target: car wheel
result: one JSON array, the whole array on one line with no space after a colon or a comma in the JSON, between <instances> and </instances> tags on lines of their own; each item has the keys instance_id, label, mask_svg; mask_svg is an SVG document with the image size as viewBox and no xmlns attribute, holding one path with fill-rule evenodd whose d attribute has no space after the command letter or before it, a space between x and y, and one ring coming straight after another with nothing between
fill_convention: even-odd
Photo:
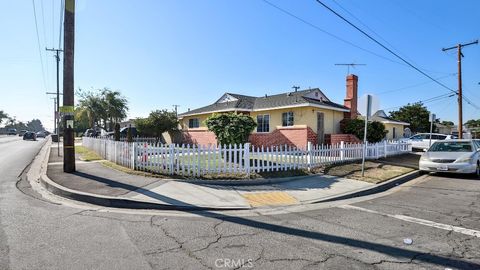
<instances>
[{"instance_id":1,"label":"car wheel","mask_svg":"<svg viewBox=\"0 0 480 270\"><path fill-rule=\"evenodd\" d=\"M478 178L476 179L480 178L480 162L477 162L476 171L474 174L475 178Z\"/></svg>"},{"instance_id":2,"label":"car wheel","mask_svg":"<svg viewBox=\"0 0 480 270\"><path fill-rule=\"evenodd\" d=\"M426 171L420 170L419 173L420 176L428 174L428 172Z\"/></svg>"}]
</instances>

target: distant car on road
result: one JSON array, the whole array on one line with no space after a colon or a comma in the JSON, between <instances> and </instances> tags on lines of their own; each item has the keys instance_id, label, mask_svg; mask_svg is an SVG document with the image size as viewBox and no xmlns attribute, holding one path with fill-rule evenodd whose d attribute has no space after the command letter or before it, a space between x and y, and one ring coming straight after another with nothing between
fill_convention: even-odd
<instances>
[{"instance_id":1,"label":"distant car on road","mask_svg":"<svg viewBox=\"0 0 480 270\"><path fill-rule=\"evenodd\" d=\"M46 131L38 131L36 134L37 138L44 138L49 135L48 134Z\"/></svg>"},{"instance_id":2,"label":"distant car on road","mask_svg":"<svg viewBox=\"0 0 480 270\"><path fill-rule=\"evenodd\" d=\"M21 130L18 132L18 136L22 137L27 131L28 133L28 130Z\"/></svg>"},{"instance_id":3,"label":"distant car on road","mask_svg":"<svg viewBox=\"0 0 480 270\"><path fill-rule=\"evenodd\" d=\"M451 173L474 174L478 177L480 176L480 143L478 140L464 139L457 139L453 140L437 141L421 156L419 163L419 168L421 172L446 172Z\"/></svg>"},{"instance_id":4,"label":"distant car on road","mask_svg":"<svg viewBox=\"0 0 480 270\"><path fill-rule=\"evenodd\" d=\"M7 130L7 135L16 135L17 134L17 130L15 128L11 128Z\"/></svg>"},{"instance_id":5,"label":"distant car on road","mask_svg":"<svg viewBox=\"0 0 480 270\"><path fill-rule=\"evenodd\" d=\"M34 132L26 131L28 132L25 132L23 136L23 140L33 140L35 141L37 137L36 133Z\"/></svg>"},{"instance_id":6,"label":"distant car on road","mask_svg":"<svg viewBox=\"0 0 480 270\"><path fill-rule=\"evenodd\" d=\"M424 150L429 148L430 138L430 133L419 133L409 138L402 139L402 141L405 141L411 144L413 150ZM438 141L445 140L456 139L456 137L452 135L440 134L436 133L432 133L431 138L431 140L432 144Z\"/></svg>"}]
</instances>

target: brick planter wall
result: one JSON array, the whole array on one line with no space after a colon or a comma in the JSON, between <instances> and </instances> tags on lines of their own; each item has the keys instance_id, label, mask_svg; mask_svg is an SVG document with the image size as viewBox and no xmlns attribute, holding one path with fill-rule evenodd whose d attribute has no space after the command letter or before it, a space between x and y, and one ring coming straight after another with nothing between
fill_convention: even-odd
<instances>
[{"instance_id":1,"label":"brick planter wall","mask_svg":"<svg viewBox=\"0 0 480 270\"><path fill-rule=\"evenodd\" d=\"M183 132L183 134L184 140L183 138L184 143L188 144L207 145L216 145L217 141L216 137L214 133L210 131L202 130L194 131L196 130L188 130L190 131Z\"/></svg>"},{"instance_id":2,"label":"brick planter wall","mask_svg":"<svg viewBox=\"0 0 480 270\"><path fill-rule=\"evenodd\" d=\"M283 145L295 146L301 148L306 147L308 141L309 141L315 144L317 140L317 134L311 130L308 126L307 128L283 128L277 129L270 133L254 133L250 135L249 140L252 145L257 146L262 146L267 147Z\"/></svg>"},{"instance_id":3,"label":"brick planter wall","mask_svg":"<svg viewBox=\"0 0 480 270\"><path fill-rule=\"evenodd\" d=\"M325 143L335 145L333 144L338 144L342 141L344 141L346 143L361 143L362 141L352 134L327 134L325 140L326 140Z\"/></svg>"}]
</instances>

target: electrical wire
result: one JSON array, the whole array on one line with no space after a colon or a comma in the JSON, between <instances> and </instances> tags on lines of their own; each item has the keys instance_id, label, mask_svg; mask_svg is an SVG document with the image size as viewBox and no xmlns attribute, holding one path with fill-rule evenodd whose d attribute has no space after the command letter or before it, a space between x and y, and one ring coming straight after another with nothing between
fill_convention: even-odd
<instances>
[{"instance_id":1,"label":"electrical wire","mask_svg":"<svg viewBox=\"0 0 480 270\"><path fill-rule=\"evenodd\" d=\"M436 101L443 99L452 97L456 96L456 94L452 94L448 93L446 94L445 94L437 96L423 100L421 100L410 103L409 104L421 103L424 104ZM391 107L383 109L384 110L389 110L403 107L401 106L394 106L396 107Z\"/></svg>"},{"instance_id":2,"label":"electrical wire","mask_svg":"<svg viewBox=\"0 0 480 270\"><path fill-rule=\"evenodd\" d=\"M325 4L322 1L318 0L314 0L318 3L334 14L341 19L361 33L380 46L396 57L409 66L423 75L449 91L456 94L457 92L444 84L435 79L423 71L419 68L412 64L380 42L376 39L367 33L351 22L341 15Z\"/></svg>"},{"instance_id":3,"label":"electrical wire","mask_svg":"<svg viewBox=\"0 0 480 270\"><path fill-rule=\"evenodd\" d=\"M32 1L33 10L34 16L35 25L37 40L38 50L40 58L41 69L42 73L43 82L45 90L46 93L47 91L47 87L45 75L43 60L41 47L40 45L40 41L38 27L36 11L35 5L35 1L33 0Z\"/></svg>"},{"instance_id":4,"label":"electrical wire","mask_svg":"<svg viewBox=\"0 0 480 270\"><path fill-rule=\"evenodd\" d=\"M429 80L430 81L427 81L420 83L404 87L392 90L383 91L381 92L375 94L377 95L381 95L385 94L399 91L403 90L420 86L431 83L433 82ZM436 78L438 80L444 79L450 77L454 76L458 73L453 73L455 74L451 74L444 76Z\"/></svg>"},{"instance_id":5,"label":"electrical wire","mask_svg":"<svg viewBox=\"0 0 480 270\"><path fill-rule=\"evenodd\" d=\"M389 58L369 50L361 47L353 43L338 36L327 31L308 21L274 4L267 0L261 0L272 7L293 18L329 36L340 41L356 48L373 55L388 61L405 66L407 65Z\"/></svg>"}]
</instances>

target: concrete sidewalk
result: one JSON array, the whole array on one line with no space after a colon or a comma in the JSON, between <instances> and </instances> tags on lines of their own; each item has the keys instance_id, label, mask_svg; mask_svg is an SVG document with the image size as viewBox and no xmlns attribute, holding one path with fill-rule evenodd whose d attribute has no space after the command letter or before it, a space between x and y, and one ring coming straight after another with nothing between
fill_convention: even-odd
<instances>
[{"instance_id":1,"label":"concrete sidewalk","mask_svg":"<svg viewBox=\"0 0 480 270\"><path fill-rule=\"evenodd\" d=\"M293 178L286 181L260 185L246 185L210 184L206 181L190 181L163 179L132 175L106 167L98 162L89 162L77 161L77 171L72 174L64 173L61 159L57 157L57 151L50 151L47 173L42 179L45 186L51 191L57 194L74 199L107 206L138 208L183 209L249 209L257 207L266 207L305 204L313 203L352 193L359 192L378 187L377 185L360 181L324 175L317 175L305 177Z\"/></svg>"}]
</instances>

